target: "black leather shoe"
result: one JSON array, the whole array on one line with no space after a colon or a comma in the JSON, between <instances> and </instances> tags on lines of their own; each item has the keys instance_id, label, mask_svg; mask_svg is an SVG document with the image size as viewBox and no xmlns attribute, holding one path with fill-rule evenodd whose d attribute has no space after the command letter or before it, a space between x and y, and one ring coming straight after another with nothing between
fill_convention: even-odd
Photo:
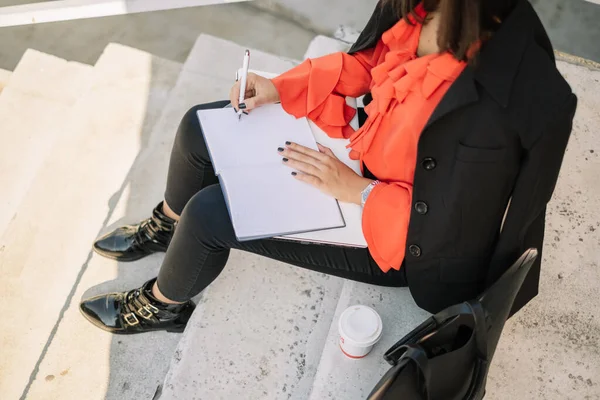
<instances>
[{"instance_id":1,"label":"black leather shoe","mask_svg":"<svg viewBox=\"0 0 600 400\"><path fill-rule=\"evenodd\" d=\"M147 282L140 288L126 292L105 294L84 300L80 303L80 312L94 325L106 331L117 334L132 334L164 330L168 332L183 332L185 327L195 308L195 304L191 301L181 304L171 305L160 302L151 294L152 287L157 278Z\"/></svg>"},{"instance_id":2,"label":"black leather shoe","mask_svg":"<svg viewBox=\"0 0 600 400\"><path fill-rule=\"evenodd\" d=\"M156 252L165 252L172 238L177 222L162 213L162 201L153 211L152 216L136 225L128 225L117 229L100 238L94 243L93 248L97 253L108 258L120 261L134 261Z\"/></svg>"}]
</instances>

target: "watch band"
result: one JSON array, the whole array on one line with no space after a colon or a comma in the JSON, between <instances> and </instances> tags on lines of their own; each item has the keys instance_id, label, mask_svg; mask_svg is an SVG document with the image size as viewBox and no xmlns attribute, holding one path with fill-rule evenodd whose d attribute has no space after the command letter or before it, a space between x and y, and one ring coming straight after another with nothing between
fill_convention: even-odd
<instances>
[{"instance_id":1,"label":"watch band","mask_svg":"<svg viewBox=\"0 0 600 400\"><path fill-rule=\"evenodd\" d=\"M375 180L370 183L361 193L361 205L363 208L365 204L368 197L372 190L376 185L380 183L380 181L379 180Z\"/></svg>"}]
</instances>

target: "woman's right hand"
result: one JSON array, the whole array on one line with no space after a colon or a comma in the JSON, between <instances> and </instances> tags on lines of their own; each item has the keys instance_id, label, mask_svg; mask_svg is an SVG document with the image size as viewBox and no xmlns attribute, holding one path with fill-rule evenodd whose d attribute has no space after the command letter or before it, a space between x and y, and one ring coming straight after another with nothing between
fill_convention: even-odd
<instances>
[{"instance_id":1,"label":"woman's right hand","mask_svg":"<svg viewBox=\"0 0 600 400\"><path fill-rule=\"evenodd\" d=\"M244 98L244 102L245 106L244 110L248 111L262 105L276 103L280 101L280 96L274 84L268 79L250 72L247 78L246 90ZM239 105L240 81L237 81L230 91L230 100L233 107L237 110L239 110Z\"/></svg>"}]
</instances>

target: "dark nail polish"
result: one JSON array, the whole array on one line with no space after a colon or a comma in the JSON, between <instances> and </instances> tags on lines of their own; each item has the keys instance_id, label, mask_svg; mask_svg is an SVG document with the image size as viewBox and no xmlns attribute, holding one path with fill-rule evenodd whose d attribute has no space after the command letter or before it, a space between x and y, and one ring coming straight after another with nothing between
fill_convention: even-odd
<instances>
[{"instance_id":1,"label":"dark nail polish","mask_svg":"<svg viewBox=\"0 0 600 400\"><path fill-rule=\"evenodd\" d=\"M298 174L295 172L291 172L292 177L293 176L296 176Z\"/></svg>"},{"instance_id":2,"label":"dark nail polish","mask_svg":"<svg viewBox=\"0 0 600 400\"><path fill-rule=\"evenodd\" d=\"M278 152L283 152L284 150L284 148L280 147L276 150L278 150Z\"/></svg>"},{"instance_id":3,"label":"dark nail polish","mask_svg":"<svg viewBox=\"0 0 600 400\"><path fill-rule=\"evenodd\" d=\"M287 141L284 143L287 145L291 145L291 142Z\"/></svg>"},{"instance_id":4,"label":"dark nail polish","mask_svg":"<svg viewBox=\"0 0 600 400\"><path fill-rule=\"evenodd\" d=\"M282 162L286 162L289 160L286 158L281 159L284 161Z\"/></svg>"},{"instance_id":5,"label":"dark nail polish","mask_svg":"<svg viewBox=\"0 0 600 400\"><path fill-rule=\"evenodd\" d=\"M245 103L240 103L239 106L239 108L243 110L244 109L246 109L246 107Z\"/></svg>"}]
</instances>

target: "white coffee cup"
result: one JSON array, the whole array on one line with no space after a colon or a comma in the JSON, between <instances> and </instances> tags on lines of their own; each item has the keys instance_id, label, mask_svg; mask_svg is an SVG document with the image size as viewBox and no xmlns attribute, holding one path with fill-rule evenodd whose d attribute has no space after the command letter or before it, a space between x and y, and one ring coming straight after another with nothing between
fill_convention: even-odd
<instances>
[{"instance_id":1,"label":"white coffee cup","mask_svg":"<svg viewBox=\"0 0 600 400\"><path fill-rule=\"evenodd\" d=\"M380 340L382 333L382 322L378 313L373 309L367 306L361 305L356 305L348 308L341 314L338 325L340 337L339 344L343 353L350 358L356 359L365 357L372 349L375 344Z\"/></svg>"}]
</instances>

